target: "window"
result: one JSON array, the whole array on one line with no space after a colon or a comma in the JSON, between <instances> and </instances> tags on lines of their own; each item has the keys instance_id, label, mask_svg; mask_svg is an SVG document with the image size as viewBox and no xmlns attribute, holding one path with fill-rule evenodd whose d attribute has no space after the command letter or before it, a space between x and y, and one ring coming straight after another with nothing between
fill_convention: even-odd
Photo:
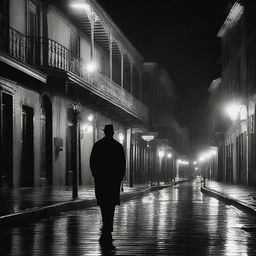
<instances>
[{"instance_id":1,"label":"window","mask_svg":"<svg viewBox=\"0 0 256 256\"><path fill-rule=\"evenodd\" d=\"M80 56L80 39L79 35L71 30L70 33L70 50L73 56L78 57Z\"/></svg>"}]
</instances>

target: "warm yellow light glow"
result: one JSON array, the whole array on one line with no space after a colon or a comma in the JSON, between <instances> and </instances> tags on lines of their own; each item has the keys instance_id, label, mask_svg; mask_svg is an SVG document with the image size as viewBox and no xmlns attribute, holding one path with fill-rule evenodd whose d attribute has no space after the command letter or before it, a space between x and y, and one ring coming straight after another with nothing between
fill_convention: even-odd
<instances>
[{"instance_id":1,"label":"warm yellow light glow","mask_svg":"<svg viewBox=\"0 0 256 256\"><path fill-rule=\"evenodd\" d=\"M195 167L195 170L198 170L198 167Z\"/></svg>"},{"instance_id":2,"label":"warm yellow light glow","mask_svg":"<svg viewBox=\"0 0 256 256\"><path fill-rule=\"evenodd\" d=\"M197 163L197 161L193 161L195 162L192 164L196 165Z\"/></svg>"}]
</instances>

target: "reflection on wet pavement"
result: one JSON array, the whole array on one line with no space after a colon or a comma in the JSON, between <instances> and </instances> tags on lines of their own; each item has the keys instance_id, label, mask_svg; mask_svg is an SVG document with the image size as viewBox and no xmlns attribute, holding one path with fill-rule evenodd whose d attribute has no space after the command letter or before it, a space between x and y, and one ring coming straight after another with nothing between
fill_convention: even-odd
<instances>
[{"instance_id":1,"label":"reflection on wet pavement","mask_svg":"<svg viewBox=\"0 0 256 256\"><path fill-rule=\"evenodd\" d=\"M200 191L200 184L195 181L190 183L186 183L151 193L145 197L124 203L116 210L115 227L113 235L117 249L110 254L103 253L98 244L99 229L101 225L100 210L96 207L90 209L70 212L54 218L50 218L36 223L27 224L23 226L1 230L0 240L1 244L1 255L219 255L256 255L256 245L255 218L249 216L230 206L225 205L215 199L203 195Z\"/></svg>"}]
</instances>

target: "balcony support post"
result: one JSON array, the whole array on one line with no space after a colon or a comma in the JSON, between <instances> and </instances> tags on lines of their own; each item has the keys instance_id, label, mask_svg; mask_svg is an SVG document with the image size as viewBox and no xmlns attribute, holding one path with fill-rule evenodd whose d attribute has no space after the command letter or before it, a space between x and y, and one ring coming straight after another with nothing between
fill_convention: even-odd
<instances>
[{"instance_id":1,"label":"balcony support post","mask_svg":"<svg viewBox=\"0 0 256 256\"><path fill-rule=\"evenodd\" d=\"M91 60L92 62L96 59L93 58L95 58L94 39L94 27L95 23L92 19L91 24Z\"/></svg>"},{"instance_id":2,"label":"balcony support post","mask_svg":"<svg viewBox=\"0 0 256 256\"><path fill-rule=\"evenodd\" d=\"M140 92L139 98L141 102L142 100L142 76L141 69L139 69L139 94Z\"/></svg>"},{"instance_id":3,"label":"balcony support post","mask_svg":"<svg viewBox=\"0 0 256 256\"><path fill-rule=\"evenodd\" d=\"M120 51L121 55L121 85L122 89L124 86L123 82L124 74L124 53L121 51L123 50Z\"/></svg>"},{"instance_id":4,"label":"balcony support post","mask_svg":"<svg viewBox=\"0 0 256 256\"><path fill-rule=\"evenodd\" d=\"M111 34L109 34L109 63L110 67L109 74L110 79L112 80L113 76L113 62L112 64L113 58L113 39Z\"/></svg>"},{"instance_id":5,"label":"balcony support post","mask_svg":"<svg viewBox=\"0 0 256 256\"><path fill-rule=\"evenodd\" d=\"M91 7L90 11L86 11L88 17L90 22L91 30L91 60L93 63L95 55L94 39L94 35L95 23L97 20L97 16L95 12L92 7Z\"/></svg>"},{"instance_id":6,"label":"balcony support post","mask_svg":"<svg viewBox=\"0 0 256 256\"><path fill-rule=\"evenodd\" d=\"M130 73L131 77L130 82L130 90L132 96L133 94L133 63L130 59Z\"/></svg>"}]
</instances>

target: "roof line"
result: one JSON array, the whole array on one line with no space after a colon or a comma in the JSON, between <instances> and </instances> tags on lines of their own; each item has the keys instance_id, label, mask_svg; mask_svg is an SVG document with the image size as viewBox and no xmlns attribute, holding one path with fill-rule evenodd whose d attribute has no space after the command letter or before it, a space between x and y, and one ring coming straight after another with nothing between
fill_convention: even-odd
<instances>
[{"instance_id":1,"label":"roof line","mask_svg":"<svg viewBox=\"0 0 256 256\"><path fill-rule=\"evenodd\" d=\"M217 37L223 37L227 31L229 29L237 23L240 19L244 11L244 8L237 0L232 7L227 17L217 35Z\"/></svg>"}]
</instances>

